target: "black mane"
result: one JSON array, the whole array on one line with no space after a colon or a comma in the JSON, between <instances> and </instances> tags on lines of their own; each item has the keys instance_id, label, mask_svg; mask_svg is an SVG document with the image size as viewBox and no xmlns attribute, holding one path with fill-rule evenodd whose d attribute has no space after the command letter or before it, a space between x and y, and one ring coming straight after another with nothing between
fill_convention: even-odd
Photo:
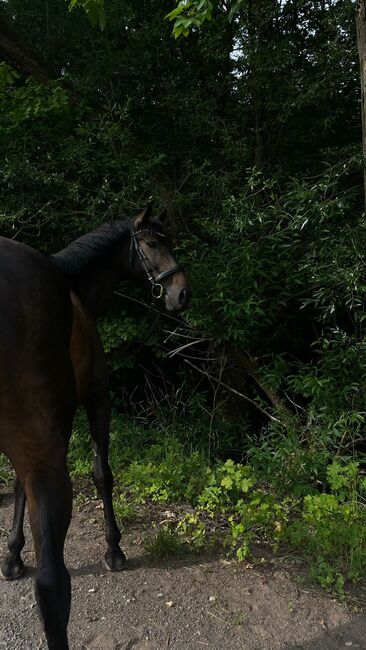
<instances>
[{"instance_id":1,"label":"black mane","mask_svg":"<svg viewBox=\"0 0 366 650\"><path fill-rule=\"evenodd\" d=\"M109 251L115 246L121 242L125 236L130 230L131 227L129 219L125 219L103 224L93 231L82 236L72 242L65 248L55 254L51 255L51 258L58 268L69 277L75 277L87 269L90 265L103 257L107 256Z\"/></svg>"}]
</instances>

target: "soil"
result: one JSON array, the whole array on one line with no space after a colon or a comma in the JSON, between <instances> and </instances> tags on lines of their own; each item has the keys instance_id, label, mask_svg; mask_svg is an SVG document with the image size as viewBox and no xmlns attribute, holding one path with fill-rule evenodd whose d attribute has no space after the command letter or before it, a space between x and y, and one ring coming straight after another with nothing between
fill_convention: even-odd
<instances>
[{"instance_id":1,"label":"soil","mask_svg":"<svg viewBox=\"0 0 366 650\"><path fill-rule=\"evenodd\" d=\"M154 563L144 551L143 540L153 523L174 516L174 512L145 509L125 532L123 546L128 558L128 570L121 573L108 573L101 560L105 551L101 503L91 498L74 508L73 518L67 540L65 553L72 580L73 598L69 629L70 649L75 650L205 650L269 650L276 649L333 650L348 648L366 648L366 587L359 586L349 602L342 604L304 582L304 573L295 563L267 556L253 566L243 566L215 554L193 555ZM0 647L9 650L46 650L33 593L35 563L29 526L26 521L26 545L23 555L27 568L22 578L15 582L0 581ZM0 489L0 555L4 556L8 530L11 526L13 503L11 490Z\"/></svg>"}]
</instances>

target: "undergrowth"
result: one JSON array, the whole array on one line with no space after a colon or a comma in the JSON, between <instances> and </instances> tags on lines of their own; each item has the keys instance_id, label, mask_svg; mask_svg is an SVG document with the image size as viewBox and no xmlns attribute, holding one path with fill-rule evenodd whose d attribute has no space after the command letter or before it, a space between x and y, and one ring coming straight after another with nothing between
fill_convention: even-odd
<instances>
[{"instance_id":1,"label":"undergrowth","mask_svg":"<svg viewBox=\"0 0 366 650\"><path fill-rule=\"evenodd\" d=\"M303 431L297 421L289 422L285 431L278 424L271 428L250 448L246 448L242 463L223 458L209 459L203 444L197 449L187 448L187 424L169 429L165 418L149 427L138 425L126 417L118 416L112 422L110 459L115 477L115 503L116 515L120 525L133 519L138 505L145 502L171 503L184 502L189 504L188 512L176 522L149 535L145 545L151 555L158 558L181 553L182 549L194 551L205 549L213 543L221 545L224 550L241 561L251 558L253 545L258 541L265 543L275 552L285 552L301 558L307 563L312 578L341 599L345 597L345 584L360 579L366 567L366 512L365 508L366 482L361 454L358 458L355 453L335 456L326 437ZM92 458L84 417L78 416L69 456L72 476L90 475Z\"/></svg>"},{"instance_id":2,"label":"undergrowth","mask_svg":"<svg viewBox=\"0 0 366 650\"><path fill-rule=\"evenodd\" d=\"M210 460L204 449L187 449L185 424L170 431L163 416L164 427L159 428L156 422L149 428L137 424L122 415L112 419L110 461L115 478L114 505L118 523L122 526L133 520L138 506L146 502L188 504L187 513L149 532L144 544L145 550L156 560L202 550L217 544L239 561L251 559L253 546L257 541L267 544L274 553L284 552L306 561L311 578L339 598L344 599L347 582L358 582L366 568L366 480L363 454L334 455L327 447L324 436L298 434L295 425L284 433L278 426L269 430L253 447L247 448L242 462L226 459ZM92 452L85 416L81 413L77 416L69 453L69 466L72 478L89 478L92 468ZM7 484L13 475L5 456L0 455L0 483Z\"/></svg>"},{"instance_id":3,"label":"undergrowth","mask_svg":"<svg viewBox=\"0 0 366 650\"><path fill-rule=\"evenodd\" d=\"M303 431L296 421L289 423L285 432L277 425L270 428L256 444L246 450L242 462L217 457L214 461L205 452L204 443L197 449L187 448L187 424L169 428L164 414L159 423L155 421L150 427L140 425L123 415L112 419L110 461L115 478L114 505L118 523L122 526L133 520L138 506L147 502L188 504L186 514L150 531L144 542L145 551L155 560L202 550L217 544L240 562L252 558L252 549L256 542L265 543L275 553L284 552L302 559L307 564L311 578L339 598L344 600L347 583L359 581L366 568L366 480L363 454L354 452L335 455L326 437ZM85 415L78 413L69 452L69 467L73 478L89 478L92 468L92 453ZM7 484L13 475L5 456L0 455L0 483Z\"/></svg>"}]
</instances>

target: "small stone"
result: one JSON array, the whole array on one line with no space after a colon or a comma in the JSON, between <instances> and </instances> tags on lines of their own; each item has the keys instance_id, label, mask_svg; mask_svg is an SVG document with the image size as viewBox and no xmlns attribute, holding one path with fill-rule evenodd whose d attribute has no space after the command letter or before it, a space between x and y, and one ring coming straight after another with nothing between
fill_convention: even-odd
<instances>
[{"instance_id":1,"label":"small stone","mask_svg":"<svg viewBox=\"0 0 366 650\"><path fill-rule=\"evenodd\" d=\"M92 588L91 588L87 591L90 593L94 593L96 590L96 588L94 587Z\"/></svg>"},{"instance_id":2,"label":"small stone","mask_svg":"<svg viewBox=\"0 0 366 650\"><path fill-rule=\"evenodd\" d=\"M172 607L174 606L174 601L168 601L165 603L167 605L165 606Z\"/></svg>"},{"instance_id":3,"label":"small stone","mask_svg":"<svg viewBox=\"0 0 366 650\"><path fill-rule=\"evenodd\" d=\"M351 647L353 644L353 642L349 640L350 641L346 641L345 644L346 647Z\"/></svg>"},{"instance_id":4,"label":"small stone","mask_svg":"<svg viewBox=\"0 0 366 650\"><path fill-rule=\"evenodd\" d=\"M161 592L160 591L157 595L158 598L163 598L164 594Z\"/></svg>"},{"instance_id":5,"label":"small stone","mask_svg":"<svg viewBox=\"0 0 366 650\"><path fill-rule=\"evenodd\" d=\"M214 602L216 601L216 597L214 596L210 596L209 598L209 602Z\"/></svg>"}]
</instances>

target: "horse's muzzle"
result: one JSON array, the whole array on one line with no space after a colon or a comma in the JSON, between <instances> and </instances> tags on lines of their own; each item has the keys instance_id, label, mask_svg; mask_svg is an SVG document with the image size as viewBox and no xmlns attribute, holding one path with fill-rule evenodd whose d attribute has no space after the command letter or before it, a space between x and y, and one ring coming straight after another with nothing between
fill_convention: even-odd
<instances>
[{"instance_id":1,"label":"horse's muzzle","mask_svg":"<svg viewBox=\"0 0 366 650\"><path fill-rule=\"evenodd\" d=\"M179 291L175 295L168 291L165 295L165 309L170 312L179 312L186 308L189 302L191 292L188 286L186 286Z\"/></svg>"}]
</instances>

